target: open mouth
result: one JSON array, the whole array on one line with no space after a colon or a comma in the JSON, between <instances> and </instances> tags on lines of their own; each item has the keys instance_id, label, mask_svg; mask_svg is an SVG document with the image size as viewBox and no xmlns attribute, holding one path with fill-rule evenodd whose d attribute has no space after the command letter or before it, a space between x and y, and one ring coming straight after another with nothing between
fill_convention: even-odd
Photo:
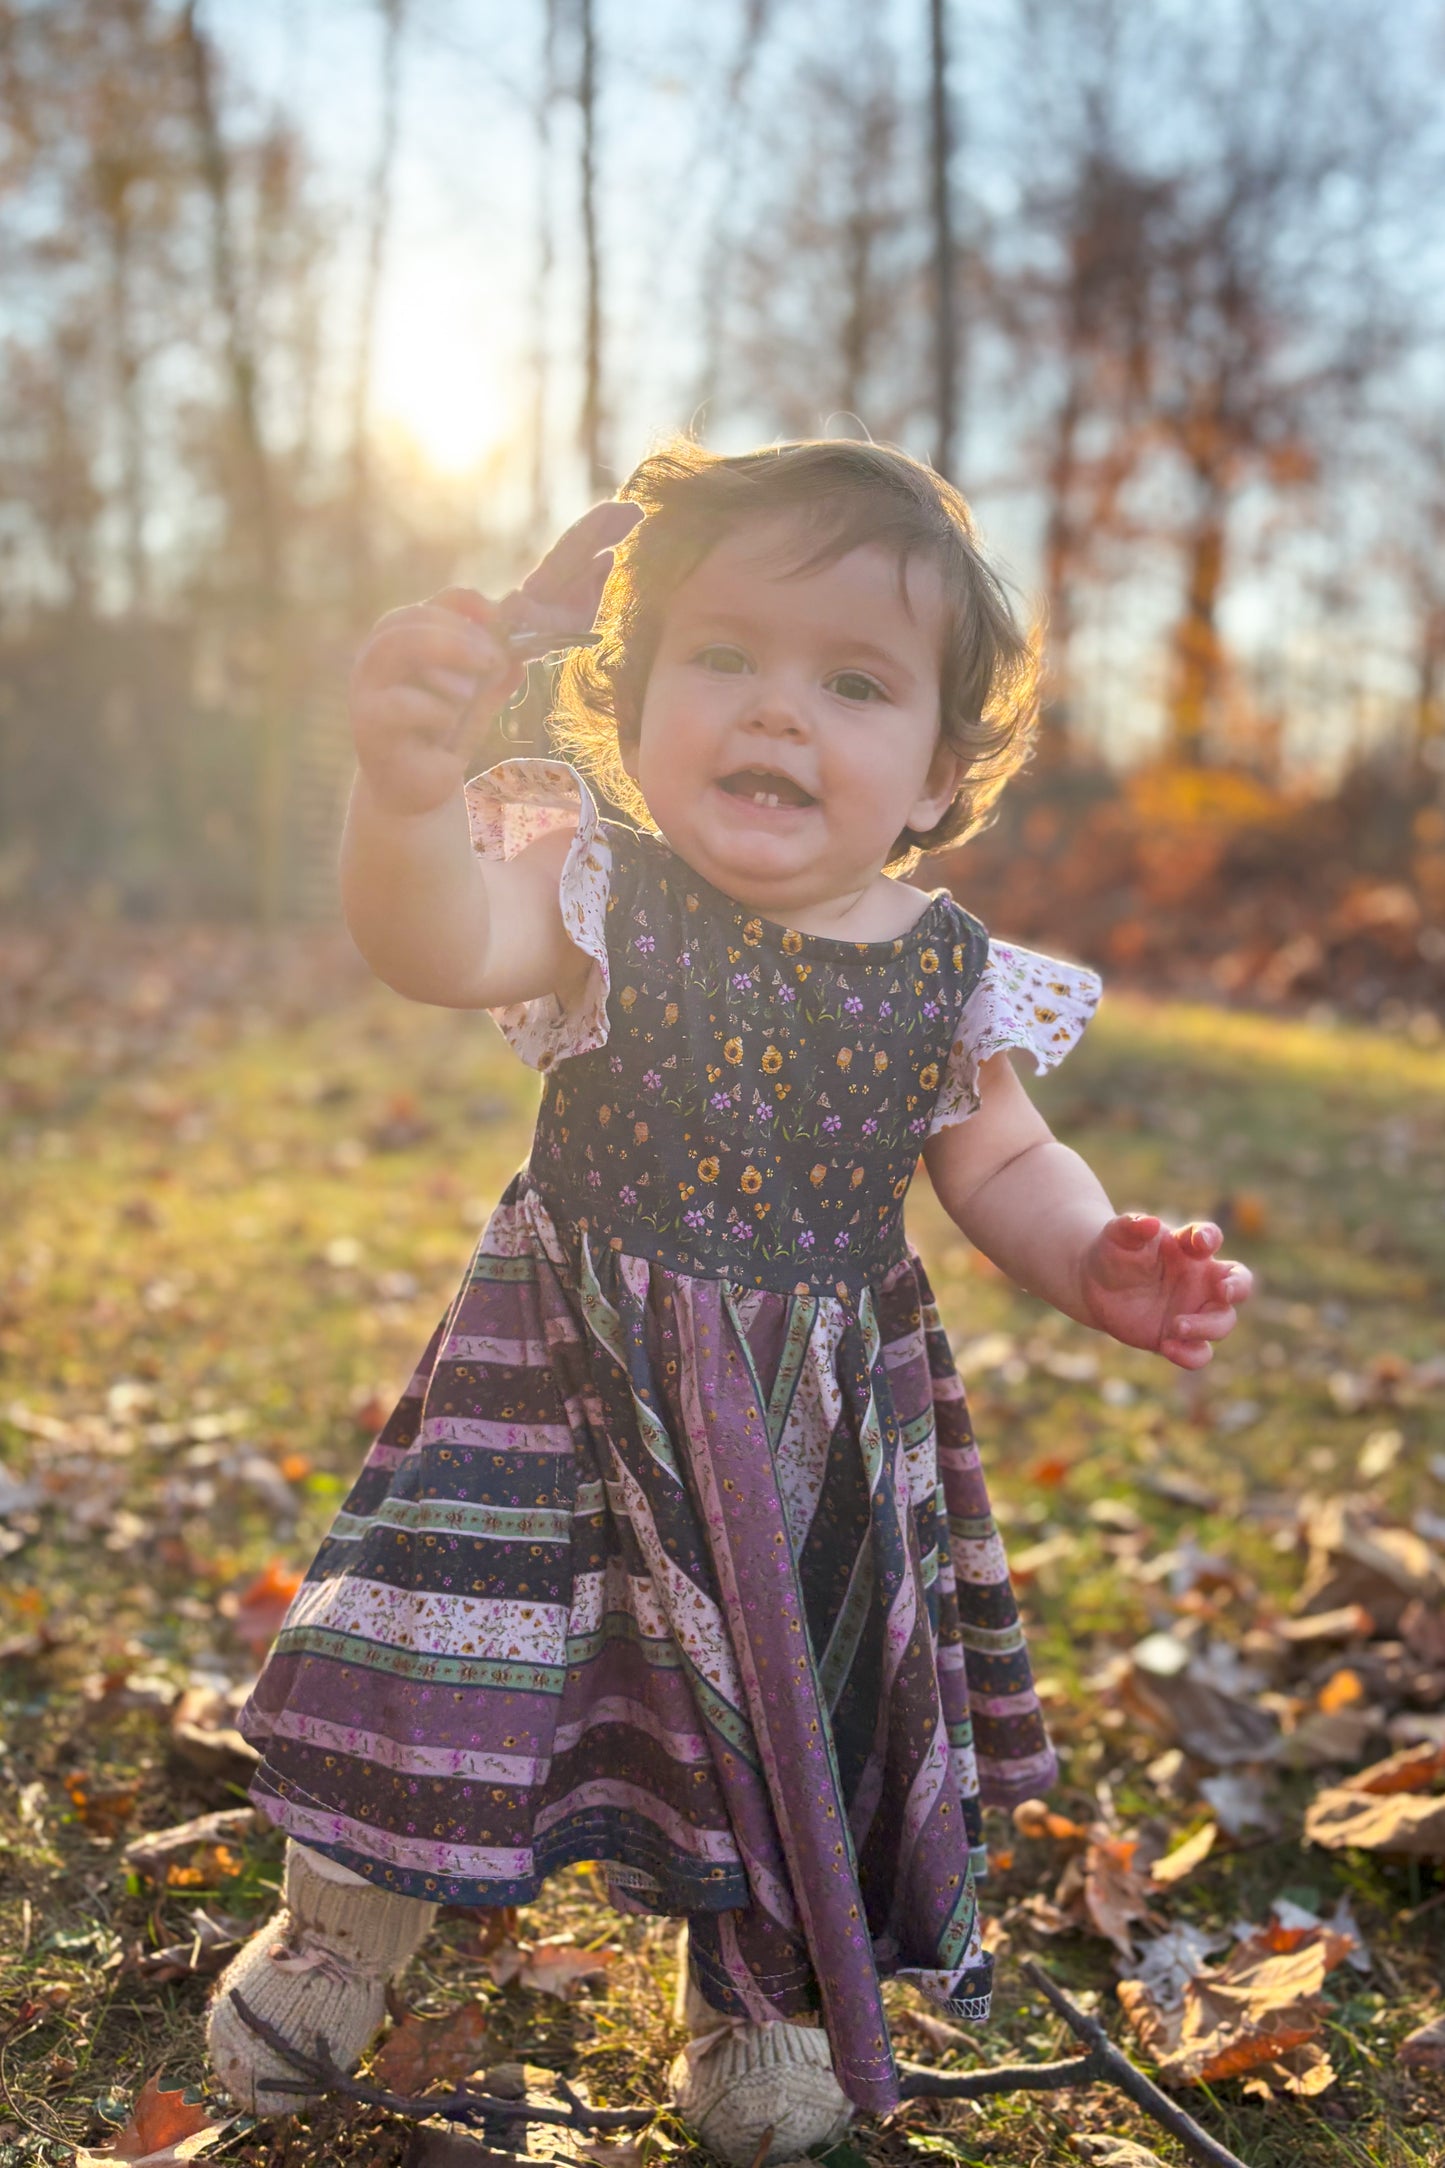
<instances>
[{"instance_id":1,"label":"open mouth","mask_svg":"<svg viewBox=\"0 0 1445 2168\"><path fill-rule=\"evenodd\" d=\"M818 803L814 797L790 778L780 774L746 768L720 779L718 787L729 795L755 805L772 809L782 807L808 807Z\"/></svg>"}]
</instances>

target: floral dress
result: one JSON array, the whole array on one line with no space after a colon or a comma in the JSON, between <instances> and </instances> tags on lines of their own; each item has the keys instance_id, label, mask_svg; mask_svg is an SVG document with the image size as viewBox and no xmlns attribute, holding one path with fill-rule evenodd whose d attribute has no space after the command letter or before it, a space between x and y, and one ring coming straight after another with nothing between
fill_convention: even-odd
<instances>
[{"instance_id":1,"label":"floral dress","mask_svg":"<svg viewBox=\"0 0 1445 2168\"><path fill-rule=\"evenodd\" d=\"M503 1033L544 1078L531 1160L504 1192L454 1299L305 1577L240 1721L262 1758L251 1796L286 1831L392 1891L468 1905L525 1904L557 1868L594 1860L623 1909L688 1915L698 1985L717 2009L757 2019L822 2013L841 2084L868 2111L895 2105L899 2087L878 1983L904 1975L963 2018L987 2017L992 1964L979 1939L980 1802L1009 1803L1047 1788L1055 1770L957 1371L921 1264L903 1234L903 1202L926 1135L976 1110L978 1064L1004 1046L1024 1047L1045 1069L1073 1044L1099 996L1093 974L998 944L943 891L901 939L859 943L805 934L753 915L700 879L655 836L601 821L580 778L556 761L511 760L469 786L475 847L503 858L559 822L576 831L560 880L566 925L595 968L570 1011L553 997L497 1012Z\"/></svg>"}]
</instances>

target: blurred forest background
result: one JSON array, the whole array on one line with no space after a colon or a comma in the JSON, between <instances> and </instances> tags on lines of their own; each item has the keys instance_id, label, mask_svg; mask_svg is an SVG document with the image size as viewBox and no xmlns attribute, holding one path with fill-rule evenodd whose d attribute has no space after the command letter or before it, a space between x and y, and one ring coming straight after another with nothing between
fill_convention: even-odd
<instances>
[{"instance_id":1,"label":"blurred forest background","mask_svg":"<svg viewBox=\"0 0 1445 2168\"><path fill-rule=\"evenodd\" d=\"M712 6L545 0L509 10L463 0L0 0L0 883L13 985L53 969L61 926L93 963L127 927L326 925L348 764L341 696L349 654L377 611L457 578L502 585L665 430L692 427L720 447L828 430L896 440L959 480L1048 630L1048 696L1039 755L991 834L943 870L973 907L1015 937L1055 942L1147 987L1368 1018L1431 1045L1445 1016L1445 106L1445 17L1430 3L1115 0L720 0ZM546 687L507 726L541 737Z\"/></svg>"}]
</instances>

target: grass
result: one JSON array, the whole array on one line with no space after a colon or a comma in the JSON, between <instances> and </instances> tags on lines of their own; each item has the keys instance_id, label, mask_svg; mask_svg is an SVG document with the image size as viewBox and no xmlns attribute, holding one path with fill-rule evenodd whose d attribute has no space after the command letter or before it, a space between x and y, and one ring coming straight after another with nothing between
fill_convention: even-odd
<instances>
[{"instance_id":1,"label":"grass","mask_svg":"<svg viewBox=\"0 0 1445 2168\"><path fill-rule=\"evenodd\" d=\"M0 1441L12 1475L57 1486L4 1563L0 1930L0 2168L64 2159L157 2070L200 2082L204 1982L148 1985L119 1961L129 1949L179 1942L195 1902L259 1913L273 1901L280 1846L255 1840L237 1879L153 1895L121 1871L124 1837L235 1799L169 1760L160 1699L198 1669L248 1673L226 1600L270 1560L303 1566L353 1476L378 1402L395 1392L457 1279L488 1205L524 1151L534 1084L482 1021L412 1008L371 989L302 1024L257 1009L186 1016L137 1045L85 1023L30 1032L12 1053L0 1148ZM1362 1442L1384 1423L1403 1431L1403 1450L1377 1487L1399 1516L1445 1504L1425 1470L1445 1445L1443 1395L1341 1412L1438 1348L1445 1271L1445 1056L1363 1032L1114 998L1076 1056L1038 1092L1056 1127L1097 1165L1119 1203L1223 1218L1263 1284L1249 1321L1209 1372L1195 1380L1098 1341L1021 1296L970 1252L920 1182L911 1217L950 1328L964 1350L1002 1334L970 1388L998 1507L1016 1554L1051 1546L1024 1589L1036 1661L1065 1763L1063 1805L1187 1823L1147 1773L1161 1747L1094 1685L1108 1659L1169 1615L1157 1584L1122 1570L1117 1505L1138 1514L1146 1560L1191 1536L1257 1584L1256 1608L1289 1601L1302 1566L1282 1501L1351 1488ZM1440 2159L1445 2083L1407 2078L1393 2060L1398 2037L1438 2007L1445 1906L1403 1925L1398 1914L1435 1888L1434 1872L1301 1852L1297 1824L1310 1780L1296 1779L1283 1836L1216 1854L1168 1903L1171 1918L1257 1918L1275 1894L1349 1890L1377 1962L1372 1976L1332 1975L1330 2034L1340 2082L1316 2101L1259 2104L1228 2085L1187 2104L1254 2168L1397 2168ZM614 1921L583 1869L554 1883L531 1931L613 1936L627 1951L608 1996L572 2005L490 1988L495 2049L572 2073L608 2102L660 2098L671 2053L672 1924ZM1076 2158L1070 2133L1117 2131L1181 2161L1180 2149L1111 2094L999 2100L982 2112L922 2103L855 2139L852 2156L895 2165L927 2155L1032 2168ZM334 2107L236 2135L228 2155L277 2167L401 2158L399 2125ZM986 2060L1051 2056L1066 2042L1004 1955ZM436 2011L485 1985L459 1919L444 1924L406 1980L407 2000ZM1007 1933L1111 2017L1113 1972L1106 1944L1074 1936L1034 1943L1017 1923ZM1057 1879L1057 1859L998 1824L1000 1911ZM85 1824L65 1784L71 1774L135 1797L114 1836ZM242 1441L286 1469L291 1512L236 1470ZM686 2143L664 2123L657 2150Z\"/></svg>"}]
</instances>

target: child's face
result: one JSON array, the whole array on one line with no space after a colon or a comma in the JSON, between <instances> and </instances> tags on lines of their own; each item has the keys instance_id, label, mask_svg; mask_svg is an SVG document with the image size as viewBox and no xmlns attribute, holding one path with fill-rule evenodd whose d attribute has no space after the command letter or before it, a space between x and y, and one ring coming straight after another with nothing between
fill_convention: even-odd
<instances>
[{"instance_id":1,"label":"child's face","mask_svg":"<svg viewBox=\"0 0 1445 2168\"><path fill-rule=\"evenodd\" d=\"M644 696L639 737L624 757L665 840L689 865L723 891L774 916L863 894L876 881L904 827L926 830L942 817L958 783L961 764L939 741L943 595L939 575L927 561L912 560L903 585L895 555L867 545L814 572L793 574L799 539L786 522L760 523L720 544L674 593Z\"/></svg>"}]
</instances>

